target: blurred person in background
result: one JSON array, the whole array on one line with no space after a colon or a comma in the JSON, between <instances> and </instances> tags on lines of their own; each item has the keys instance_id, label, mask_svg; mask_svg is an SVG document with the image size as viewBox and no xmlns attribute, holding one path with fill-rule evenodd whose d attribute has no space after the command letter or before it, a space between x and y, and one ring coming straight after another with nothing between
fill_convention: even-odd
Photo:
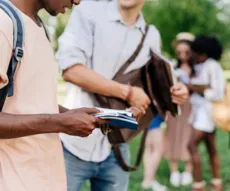
<instances>
[{"instance_id":1,"label":"blurred person in background","mask_svg":"<svg viewBox=\"0 0 230 191\"><path fill-rule=\"evenodd\" d=\"M156 179L155 175L162 157L164 144L164 133L161 127L161 125L164 121L164 119L158 114L152 121L150 124L149 131L147 135L145 144L144 161L144 177L142 183L142 188L145 189L152 188L153 191L166 191L167 187L163 185L160 184Z\"/></svg>"},{"instance_id":2,"label":"blurred person in background","mask_svg":"<svg viewBox=\"0 0 230 191\"><path fill-rule=\"evenodd\" d=\"M63 77L65 81L69 82L68 87L67 98L72 97L73 99L69 105L70 107L89 106L99 106L95 98L95 94L118 98L128 102L130 106L135 106L141 110L146 110L151 101L143 89L125 84L121 84L112 80L115 74L134 52L146 30L146 23L141 11L145 0L115 0L110 2L83 1L80 6L74 8L65 31L59 40L59 48L57 56L59 61L59 65L63 72ZM129 174L120 167L118 161L115 156L114 150L108 140L108 137L101 132L100 129L96 129L90 136L84 139L63 134L61 136L63 145L67 177L68 191L79 191L85 181L90 180L92 191L124 191L128 189L128 182ZM132 64L128 67L127 72L140 68L150 59L150 49L160 54L160 35L155 26L151 25L140 53ZM172 99L174 103L184 103L188 95L186 87L182 84L178 84L172 91ZM121 144L120 149L126 162L129 163L129 151L128 144ZM75 96L69 95L75 92Z\"/></svg>"},{"instance_id":3,"label":"blurred person in background","mask_svg":"<svg viewBox=\"0 0 230 191\"><path fill-rule=\"evenodd\" d=\"M164 132L160 127L164 121L159 114L153 119L150 125L148 134L146 140L145 146L144 161L144 178L142 182L142 186L144 189L148 188L152 186L152 190L161 191L167 190L166 186L161 185L155 178L156 172L160 162L162 154L165 149L165 153L164 153L170 164L171 174L170 181L172 185L177 187L181 185L187 185L192 183L192 165L190 159L190 154L188 150L188 145L191 134L191 127L189 124L189 119L191 108L188 100L182 107L182 115L175 118L169 114L167 122L166 139L164 141ZM192 58L191 43L195 38L192 34L188 33L181 33L177 35L175 44L176 46L177 66L176 73L182 83L188 84L190 81L190 77L195 73L193 65L195 64ZM178 171L178 162L181 160L186 162L185 170L181 175Z\"/></svg>"},{"instance_id":4,"label":"blurred person in background","mask_svg":"<svg viewBox=\"0 0 230 191\"><path fill-rule=\"evenodd\" d=\"M195 66L196 75L191 79L191 84L188 85L188 87L192 93L191 97L192 111L192 116L191 123L193 128L192 133L191 139L189 144L189 148L191 155L193 165L194 177L194 181L192 191L206 191L206 184L202 177L201 166L201 162L200 155L198 151L198 147L203 140L205 144L209 155L212 172L211 190L216 191L222 191L223 189L222 182L220 174L220 163L218 155L215 137L216 132L215 130L215 126L212 120L212 101L218 100L222 99L224 95L225 83L225 79L223 71L218 61L221 57L222 53L222 47L220 43L216 37L208 36L201 35L196 38L191 47L194 53L195 59L197 64ZM197 88L193 85L208 85L208 87L201 89Z\"/></svg>"},{"instance_id":5,"label":"blurred person in background","mask_svg":"<svg viewBox=\"0 0 230 191\"><path fill-rule=\"evenodd\" d=\"M168 160L171 172L170 178L170 182L173 186L178 187L181 185L184 186L191 184L193 180L192 175L192 167L190 154L188 148L189 141L191 136L192 127L189 123L189 118L191 111L191 106L188 100L185 104L181 106L181 116L173 117L170 113L166 122L167 127L165 136L165 140L164 155ZM174 43L175 47L175 52L177 60L176 67L176 73L180 82L187 84L190 82L190 78L195 75L194 64L194 60L192 56L191 43L195 38L192 34L183 32L183 33L178 34ZM182 173L179 172L178 166L179 161L185 161L185 167Z\"/></svg>"}]
</instances>

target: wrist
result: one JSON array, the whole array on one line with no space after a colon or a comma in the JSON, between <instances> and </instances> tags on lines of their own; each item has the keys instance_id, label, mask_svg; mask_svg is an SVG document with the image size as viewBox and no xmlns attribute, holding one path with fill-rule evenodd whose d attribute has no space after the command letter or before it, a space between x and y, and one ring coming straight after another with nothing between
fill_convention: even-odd
<instances>
[{"instance_id":1,"label":"wrist","mask_svg":"<svg viewBox=\"0 0 230 191\"><path fill-rule=\"evenodd\" d=\"M133 89L131 85L129 83L128 88L129 88L128 91L127 97L125 99L129 104L130 101L133 93Z\"/></svg>"},{"instance_id":2,"label":"wrist","mask_svg":"<svg viewBox=\"0 0 230 191\"><path fill-rule=\"evenodd\" d=\"M46 126L48 126L49 133L59 133L64 132L64 126L62 118L62 114L47 114L49 115L45 115L45 121L44 119L45 125Z\"/></svg>"},{"instance_id":3,"label":"wrist","mask_svg":"<svg viewBox=\"0 0 230 191\"><path fill-rule=\"evenodd\" d=\"M132 86L130 85L124 85L122 84L121 86L120 97L122 100L130 102L129 101L132 94Z\"/></svg>"},{"instance_id":4,"label":"wrist","mask_svg":"<svg viewBox=\"0 0 230 191\"><path fill-rule=\"evenodd\" d=\"M129 88L128 85L120 84L119 85L119 98L123 100L126 100L127 97L129 92Z\"/></svg>"}]
</instances>

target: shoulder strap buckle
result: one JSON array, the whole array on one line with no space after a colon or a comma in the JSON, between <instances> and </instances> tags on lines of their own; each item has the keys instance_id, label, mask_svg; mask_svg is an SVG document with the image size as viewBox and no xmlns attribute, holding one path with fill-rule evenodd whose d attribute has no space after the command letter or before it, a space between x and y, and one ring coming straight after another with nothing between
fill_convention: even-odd
<instances>
[{"instance_id":1,"label":"shoulder strap buckle","mask_svg":"<svg viewBox=\"0 0 230 191\"><path fill-rule=\"evenodd\" d=\"M21 61L24 53L23 49L20 47L16 47L14 51L14 55L15 59L19 62Z\"/></svg>"}]
</instances>

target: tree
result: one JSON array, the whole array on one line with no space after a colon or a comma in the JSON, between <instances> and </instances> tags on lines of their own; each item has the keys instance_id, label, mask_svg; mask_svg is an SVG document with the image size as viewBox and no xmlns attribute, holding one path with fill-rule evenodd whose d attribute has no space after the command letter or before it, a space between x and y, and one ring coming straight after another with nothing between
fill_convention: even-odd
<instances>
[{"instance_id":1,"label":"tree","mask_svg":"<svg viewBox=\"0 0 230 191\"><path fill-rule=\"evenodd\" d=\"M143 12L147 22L155 25L159 30L161 34L163 45L163 50L173 56L173 50L171 45L176 35L180 32L190 32L196 35L201 34L215 35L220 38L221 41L227 48L230 44L230 32L229 27L230 21L228 16L227 18L226 3L224 6L220 6L220 1L202 0L184 0L180 1L164 0L154 0L150 1L147 1L144 7Z\"/></svg>"}]
</instances>

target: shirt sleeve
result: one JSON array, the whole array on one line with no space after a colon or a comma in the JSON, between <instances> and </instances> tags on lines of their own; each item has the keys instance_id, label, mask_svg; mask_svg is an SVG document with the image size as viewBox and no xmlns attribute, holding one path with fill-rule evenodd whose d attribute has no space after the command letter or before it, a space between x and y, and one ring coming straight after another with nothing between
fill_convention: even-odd
<instances>
[{"instance_id":1,"label":"shirt sleeve","mask_svg":"<svg viewBox=\"0 0 230 191\"><path fill-rule=\"evenodd\" d=\"M85 6L80 6L82 5L75 7L73 10L67 26L63 34L59 39L58 41L59 45L59 49L57 53L57 57L59 64L60 69L63 70L67 69L76 64L79 64L86 65L89 61L92 55L93 47L93 27L94 27L90 14L85 11L87 7Z\"/></svg>"},{"instance_id":2,"label":"shirt sleeve","mask_svg":"<svg viewBox=\"0 0 230 191\"><path fill-rule=\"evenodd\" d=\"M211 88L205 90L204 93L204 97L208 100L213 101L222 99L224 95L225 83L224 73L223 72L220 66L216 64L210 64L209 77L208 75L210 82L210 86Z\"/></svg>"},{"instance_id":3,"label":"shirt sleeve","mask_svg":"<svg viewBox=\"0 0 230 191\"><path fill-rule=\"evenodd\" d=\"M159 54L163 51L161 51L162 45L162 43L160 33L156 28L155 26L151 25L150 26L150 31L148 31L152 33L151 37L152 36L153 37L151 43L151 47L152 51L153 51Z\"/></svg>"},{"instance_id":4,"label":"shirt sleeve","mask_svg":"<svg viewBox=\"0 0 230 191\"><path fill-rule=\"evenodd\" d=\"M7 38L4 33L0 30L0 89L1 89L7 85L8 83L7 71L9 64L12 52L12 49L10 44ZM4 79L6 80L3 80Z\"/></svg>"}]
</instances>

